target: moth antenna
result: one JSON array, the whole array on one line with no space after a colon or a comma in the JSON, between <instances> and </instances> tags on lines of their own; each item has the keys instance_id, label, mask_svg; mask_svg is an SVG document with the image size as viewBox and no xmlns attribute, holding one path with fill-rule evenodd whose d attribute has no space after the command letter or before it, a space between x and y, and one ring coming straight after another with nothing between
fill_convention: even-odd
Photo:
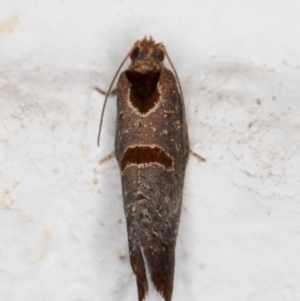
<instances>
[{"instance_id":1,"label":"moth antenna","mask_svg":"<svg viewBox=\"0 0 300 301\"><path fill-rule=\"evenodd\" d=\"M132 51L132 48L127 55L123 60L121 64L117 70L116 74L115 74L107 92L106 95L103 106L100 121L98 135L97 142L98 148L100 144L100 137L102 126L104 115L104 113L107 101L112 89L113 85L115 81L115 80L124 64L130 55Z\"/></svg>"},{"instance_id":2,"label":"moth antenna","mask_svg":"<svg viewBox=\"0 0 300 301\"><path fill-rule=\"evenodd\" d=\"M173 71L175 75L175 77L179 90L182 106L182 114L183 112L182 120L182 124L185 125L186 123L185 112L184 99L182 90L178 75L177 74L176 70L171 60L165 47L163 45L163 50ZM183 145L186 145L186 126L184 126L182 127L183 141ZM185 155L186 153L186 147L185 149Z\"/></svg>"}]
</instances>

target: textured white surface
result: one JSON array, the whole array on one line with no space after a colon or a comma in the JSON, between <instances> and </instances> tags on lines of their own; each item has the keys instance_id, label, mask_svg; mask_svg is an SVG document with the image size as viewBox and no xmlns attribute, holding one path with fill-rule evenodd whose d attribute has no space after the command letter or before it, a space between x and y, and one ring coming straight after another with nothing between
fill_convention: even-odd
<instances>
[{"instance_id":1,"label":"textured white surface","mask_svg":"<svg viewBox=\"0 0 300 301\"><path fill-rule=\"evenodd\" d=\"M0 180L0 301L52 301L137 300L135 280L129 265L119 172L115 159L99 167L98 161L111 152L114 144L115 100L110 98L105 116L100 150L95 145L103 97L92 90L95 85L106 89L120 63L136 40L151 34L155 40L165 44L180 77L185 97L191 147L208 160L201 164L191 157L187 169L182 217L177 246L177 259L173 300L237 301L300 300L300 260L300 154L300 1L258 0L249 1L233 0L158 1L0 0ZM162 300L152 290L147 300Z\"/></svg>"}]
</instances>

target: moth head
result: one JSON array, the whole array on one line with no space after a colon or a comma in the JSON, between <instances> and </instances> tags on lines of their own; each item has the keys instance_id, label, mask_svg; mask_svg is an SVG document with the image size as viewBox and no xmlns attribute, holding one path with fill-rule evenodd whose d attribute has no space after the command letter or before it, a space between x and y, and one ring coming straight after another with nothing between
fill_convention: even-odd
<instances>
[{"instance_id":1,"label":"moth head","mask_svg":"<svg viewBox=\"0 0 300 301\"><path fill-rule=\"evenodd\" d=\"M157 43L157 45L151 36L149 40L145 37L144 39L135 43L130 53L130 57L132 61L129 67L130 71L142 73L155 72L159 72L163 65L163 62L165 55L164 47L162 43Z\"/></svg>"}]
</instances>

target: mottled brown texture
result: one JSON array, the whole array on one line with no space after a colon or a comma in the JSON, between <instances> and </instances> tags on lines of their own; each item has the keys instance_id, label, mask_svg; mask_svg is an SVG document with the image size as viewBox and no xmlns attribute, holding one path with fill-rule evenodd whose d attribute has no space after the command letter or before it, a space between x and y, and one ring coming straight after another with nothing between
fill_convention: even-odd
<instances>
[{"instance_id":1,"label":"mottled brown texture","mask_svg":"<svg viewBox=\"0 0 300 301\"><path fill-rule=\"evenodd\" d=\"M128 235L130 262L137 281L138 293L138 300L142 301L149 290L145 264L149 267L150 277L157 291L161 294L165 301L171 301L173 288L176 240L180 218L184 177L189 151L188 140L184 113L183 100L180 95L174 74L163 65L165 49L161 43L156 44L152 39L145 39L136 42L130 53L131 63L127 70L121 74L117 85L118 93L117 103L118 113L115 148L116 156L122 175L122 187ZM172 168L167 167L172 163Z\"/></svg>"}]
</instances>

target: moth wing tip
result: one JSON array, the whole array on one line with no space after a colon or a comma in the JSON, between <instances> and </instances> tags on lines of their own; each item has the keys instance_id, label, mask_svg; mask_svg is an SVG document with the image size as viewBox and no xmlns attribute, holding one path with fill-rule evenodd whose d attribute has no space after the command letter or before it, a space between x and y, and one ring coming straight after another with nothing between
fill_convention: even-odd
<instances>
[{"instance_id":1,"label":"moth wing tip","mask_svg":"<svg viewBox=\"0 0 300 301\"><path fill-rule=\"evenodd\" d=\"M143 301L148 293L148 289L149 290L147 277L145 263L142 252L141 252L140 248L136 248L135 250L130 250L130 261L132 269L136 277L137 288L138 292L138 299L139 301Z\"/></svg>"}]
</instances>

